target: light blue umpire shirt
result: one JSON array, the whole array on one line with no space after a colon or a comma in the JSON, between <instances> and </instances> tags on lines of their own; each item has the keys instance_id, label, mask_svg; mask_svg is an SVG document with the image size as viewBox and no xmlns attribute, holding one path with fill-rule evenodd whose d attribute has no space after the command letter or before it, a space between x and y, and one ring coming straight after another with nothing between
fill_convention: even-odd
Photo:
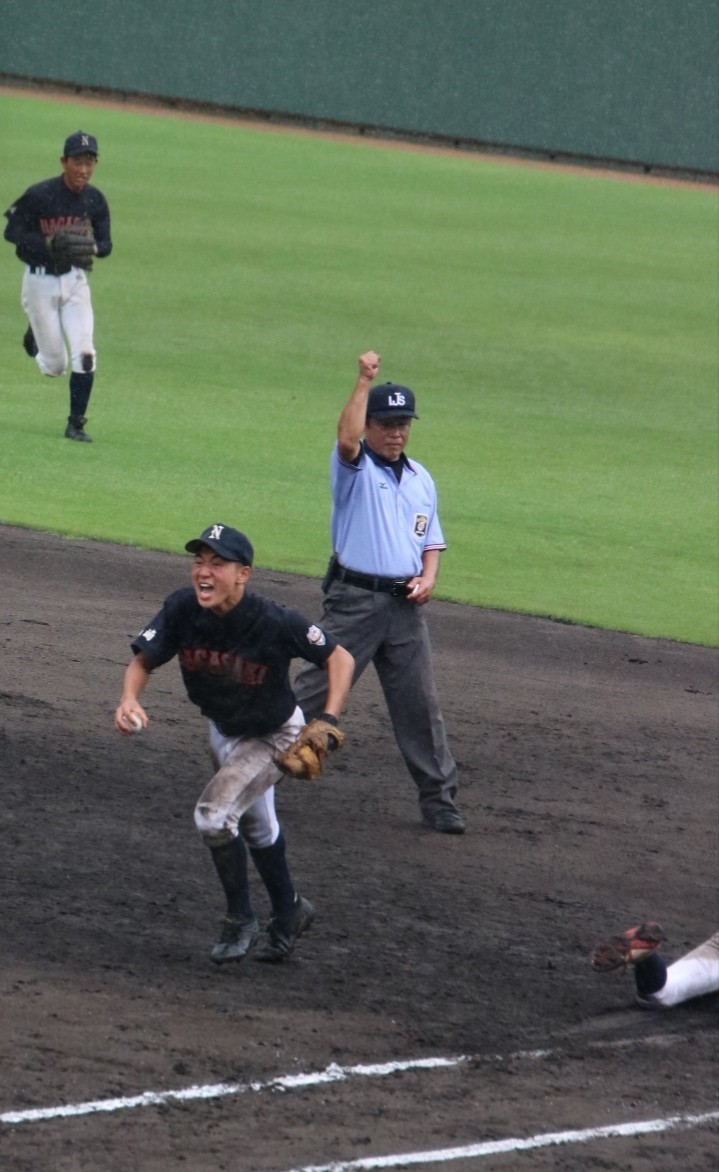
<instances>
[{"instance_id":1,"label":"light blue umpire shirt","mask_svg":"<svg viewBox=\"0 0 719 1172\"><path fill-rule=\"evenodd\" d=\"M402 455L403 469L399 483L393 470L362 441L361 453L356 464L341 460L336 444L331 457L330 476L333 505L331 519L331 534L334 551L343 567L370 575L401 579L420 575L422 571L422 555L425 550L444 550L446 545L437 515L437 494L431 475L421 464Z\"/></svg>"}]
</instances>

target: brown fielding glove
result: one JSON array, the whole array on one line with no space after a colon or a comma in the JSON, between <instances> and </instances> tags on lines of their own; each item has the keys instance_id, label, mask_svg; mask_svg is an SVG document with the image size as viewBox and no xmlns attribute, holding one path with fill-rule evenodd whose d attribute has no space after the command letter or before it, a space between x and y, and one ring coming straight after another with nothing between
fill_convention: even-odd
<instances>
[{"instance_id":1,"label":"brown fielding glove","mask_svg":"<svg viewBox=\"0 0 719 1172\"><path fill-rule=\"evenodd\" d=\"M276 757L276 764L282 772L297 779L315 779L320 776L324 760L328 753L341 748L344 741L344 733L323 714L305 725L297 738L289 748Z\"/></svg>"},{"instance_id":2,"label":"brown fielding glove","mask_svg":"<svg viewBox=\"0 0 719 1172\"><path fill-rule=\"evenodd\" d=\"M624 971L630 966L641 962L657 950L666 937L661 925L654 921L647 921L640 925L629 929L594 948L590 955L590 961L593 969L598 972L605 972L617 969Z\"/></svg>"},{"instance_id":3,"label":"brown fielding glove","mask_svg":"<svg viewBox=\"0 0 719 1172\"><path fill-rule=\"evenodd\" d=\"M82 268L89 272L92 268L94 257L94 240L91 227L88 234L84 231L76 231L61 230L48 239L48 247L54 260L60 263Z\"/></svg>"}]
</instances>

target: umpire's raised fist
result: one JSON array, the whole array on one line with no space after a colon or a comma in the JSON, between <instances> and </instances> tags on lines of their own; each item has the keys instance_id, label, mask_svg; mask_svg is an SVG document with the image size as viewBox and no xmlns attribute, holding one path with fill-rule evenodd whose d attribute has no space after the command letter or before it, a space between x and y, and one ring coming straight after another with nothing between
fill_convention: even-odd
<instances>
[{"instance_id":1,"label":"umpire's raised fist","mask_svg":"<svg viewBox=\"0 0 719 1172\"><path fill-rule=\"evenodd\" d=\"M381 361L381 357L373 351L368 351L360 356L358 361L359 363L360 377L372 380L377 376Z\"/></svg>"}]
</instances>

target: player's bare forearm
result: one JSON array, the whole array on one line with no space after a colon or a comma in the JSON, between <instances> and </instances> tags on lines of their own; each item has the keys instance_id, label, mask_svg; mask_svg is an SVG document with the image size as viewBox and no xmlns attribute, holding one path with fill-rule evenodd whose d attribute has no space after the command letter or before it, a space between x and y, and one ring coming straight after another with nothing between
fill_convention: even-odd
<instances>
[{"instance_id":1,"label":"player's bare forearm","mask_svg":"<svg viewBox=\"0 0 719 1172\"><path fill-rule=\"evenodd\" d=\"M359 451L360 441L365 428L368 395L373 380L377 377L381 361L380 355L373 351L368 351L358 358L359 374L354 389L341 414L338 423L338 447L340 456L346 460L353 460Z\"/></svg>"},{"instance_id":2,"label":"player's bare forearm","mask_svg":"<svg viewBox=\"0 0 719 1172\"><path fill-rule=\"evenodd\" d=\"M337 645L327 661L326 668L328 680L328 690L323 711L339 719L353 682L355 663L354 657L344 647Z\"/></svg>"},{"instance_id":3,"label":"player's bare forearm","mask_svg":"<svg viewBox=\"0 0 719 1172\"><path fill-rule=\"evenodd\" d=\"M123 735L128 735L137 729L136 718L140 721L142 728L146 727L148 722L147 714L138 700L150 679L151 667L148 660L143 654L139 652L128 665L124 674L122 691L120 701L115 712L114 722L116 730Z\"/></svg>"}]
</instances>

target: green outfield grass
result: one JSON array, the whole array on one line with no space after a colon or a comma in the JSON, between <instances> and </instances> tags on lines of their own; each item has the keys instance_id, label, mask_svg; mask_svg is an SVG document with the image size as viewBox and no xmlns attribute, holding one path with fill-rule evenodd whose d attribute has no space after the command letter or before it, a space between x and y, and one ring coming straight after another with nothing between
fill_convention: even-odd
<instances>
[{"instance_id":1,"label":"green outfield grass","mask_svg":"<svg viewBox=\"0 0 719 1172\"><path fill-rule=\"evenodd\" d=\"M171 551L214 519L248 530L261 566L318 576L329 557L327 468L337 415L355 380L357 354L370 346L383 354L383 376L415 387L419 414L408 449L435 474L448 549L443 558L440 597L698 643L717 643L718 478L717 467L717 191L692 190L395 148L375 141L337 142L315 136L14 95L0 97L3 211L27 186L56 172L64 136L81 126L99 137L101 157L95 180L111 202L115 252L92 273L99 368L88 423L92 446L62 440L68 381L43 379L21 349L20 266L6 242L0 265L3 465L1 521Z\"/></svg>"}]
</instances>

